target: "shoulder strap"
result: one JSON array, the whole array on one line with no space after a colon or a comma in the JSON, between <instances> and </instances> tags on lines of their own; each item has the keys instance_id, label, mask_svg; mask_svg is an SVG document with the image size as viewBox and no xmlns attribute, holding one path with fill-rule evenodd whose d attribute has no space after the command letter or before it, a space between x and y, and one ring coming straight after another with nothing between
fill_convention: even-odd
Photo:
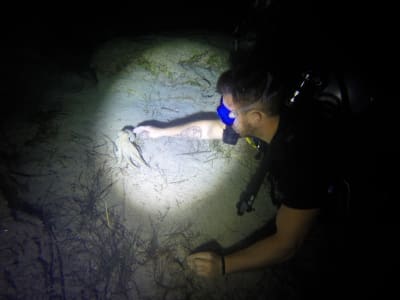
<instances>
[{"instance_id":1,"label":"shoulder strap","mask_svg":"<svg viewBox=\"0 0 400 300\"><path fill-rule=\"evenodd\" d=\"M270 163L270 157L266 148L263 148L262 152L259 151L262 155L259 165L256 171L252 177L247 185L246 189L241 193L240 198L236 205L237 209L237 214L241 216L245 211L249 212L253 211L253 204L262 183L263 183L265 176L268 171Z\"/></svg>"}]
</instances>

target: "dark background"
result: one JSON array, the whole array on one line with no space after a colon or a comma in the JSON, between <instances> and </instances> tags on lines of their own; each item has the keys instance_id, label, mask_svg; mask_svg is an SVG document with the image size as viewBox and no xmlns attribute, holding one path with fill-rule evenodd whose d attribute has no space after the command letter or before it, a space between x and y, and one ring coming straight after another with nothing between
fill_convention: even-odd
<instances>
[{"instance_id":1,"label":"dark background","mask_svg":"<svg viewBox=\"0 0 400 300\"><path fill-rule=\"evenodd\" d=\"M28 4L24 3L6 4L2 7L3 18L1 22L3 62L3 81L8 88L3 93L10 91L11 98L18 83L11 74L22 76L21 71L27 63L31 63L34 56L40 56L69 71L79 71L89 68L91 54L98 45L113 38L170 32L200 32L221 33L244 40L253 39L255 34L259 47L258 56L262 59L266 58L289 70L301 71L308 68L318 68L342 70L355 70L366 79L371 90L375 88L375 82L387 86L387 75L383 70L392 68L395 50L393 35L395 28L390 7L379 6L361 1L324 1L262 0L216 1L206 0L193 2L173 0L169 1L142 1L89 3L85 1L75 2L58 2L54 4ZM265 8L268 2L273 3ZM7 106L8 100L2 104Z\"/></svg>"},{"instance_id":2,"label":"dark background","mask_svg":"<svg viewBox=\"0 0 400 300\"><path fill-rule=\"evenodd\" d=\"M357 1L299 1L287 0L229 1L225 0L217 1L206 0L193 2L172 0L173 1L130 1L126 3L103 3L97 2L90 4L84 1L78 2L59 2L55 5L36 4L22 4L6 5L2 7L4 18L2 26L3 41L11 40L8 46L34 46L39 44L42 49L53 49L66 48L77 52L92 48L96 44L112 37L164 32L197 30L232 34L237 26L245 24L265 33L269 44L291 56L300 54L324 57L329 53L334 61L336 55L347 56L361 64L361 58L369 57L370 64L376 64L372 56L376 56L377 44L386 48L387 42L384 37L391 32L390 8ZM279 32L271 39L271 31ZM268 9L263 9L268 2L272 2ZM258 10L254 9L254 3L258 3Z\"/></svg>"},{"instance_id":3,"label":"dark background","mask_svg":"<svg viewBox=\"0 0 400 300\"><path fill-rule=\"evenodd\" d=\"M51 4L18 4L2 7L2 88L1 114L24 109L23 94L20 83L30 79L24 77L24 66L33 61L29 53L39 53L55 64L71 70L78 70L89 66L90 55L96 46L112 38L157 33L194 31L222 33L234 36L238 34L235 29L240 26L242 36L250 32L257 32L265 51L287 66L299 67L321 65L329 69L353 69L367 79L363 87L369 91L375 100L374 104L356 118L359 122L355 131L358 142L350 159L353 191L351 225L348 234L349 245L345 252L343 273L336 274L340 290L349 291L347 296L367 299L377 297L383 298L393 292L396 285L398 240L397 195L396 187L398 175L390 175L398 171L398 156L396 123L398 99L391 92L396 85L392 74L397 70L394 65L396 59L394 9L379 4L362 1L302 1L276 0L270 10L254 10L251 5L254 1L208 1L164 1L160 3L149 1L132 1L128 4L113 2L87 4L70 2L55 2Z\"/></svg>"}]
</instances>

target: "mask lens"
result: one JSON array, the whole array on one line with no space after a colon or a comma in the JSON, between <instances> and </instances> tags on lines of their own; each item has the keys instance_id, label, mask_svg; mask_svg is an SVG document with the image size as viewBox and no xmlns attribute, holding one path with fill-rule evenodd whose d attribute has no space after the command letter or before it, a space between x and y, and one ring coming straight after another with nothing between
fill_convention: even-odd
<instances>
[{"instance_id":1,"label":"mask lens","mask_svg":"<svg viewBox=\"0 0 400 300\"><path fill-rule=\"evenodd\" d=\"M231 126L234 122L235 118L233 117L232 116L231 111L221 102L217 109L217 113L223 123L229 126Z\"/></svg>"},{"instance_id":2,"label":"mask lens","mask_svg":"<svg viewBox=\"0 0 400 300\"><path fill-rule=\"evenodd\" d=\"M229 118L234 119L236 119L237 115L238 114L234 111L230 111L229 116Z\"/></svg>"}]
</instances>

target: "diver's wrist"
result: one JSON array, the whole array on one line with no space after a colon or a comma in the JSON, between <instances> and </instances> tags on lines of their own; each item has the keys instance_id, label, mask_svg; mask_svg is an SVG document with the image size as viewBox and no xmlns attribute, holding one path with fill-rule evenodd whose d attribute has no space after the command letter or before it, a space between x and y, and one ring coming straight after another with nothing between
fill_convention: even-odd
<instances>
[{"instance_id":1,"label":"diver's wrist","mask_svg":"<svg viewBox=\"0 0 400 300\"><path fill-rule=\"evenodd\" d=\"M225 256L223 255L221 255L221 274L224 276L226 274L225 263Z\"/></svg>"}]
</instances>

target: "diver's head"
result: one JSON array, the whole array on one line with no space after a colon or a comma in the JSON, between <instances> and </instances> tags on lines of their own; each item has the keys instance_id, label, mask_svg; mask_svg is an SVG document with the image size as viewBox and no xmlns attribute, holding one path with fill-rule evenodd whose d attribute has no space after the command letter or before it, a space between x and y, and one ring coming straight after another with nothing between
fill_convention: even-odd
<instances>
[{"instance_id":1,"label":"diver's head","mask_svg":"<svg viewBox=\"0 0 400 300\"><path fill-rule=\"evenodd\" d=\"M277 74L268 70L265 66L252 63L251 64L239 65L228 70L222 73L219 78L217 84L217 90L221 95L228 94L232 95L232 99L235 105L242 107L259 102L260 106L258 107L261 109L267 114L272 116L279 115L282 104L283 91L282 86Z\"/></svg>"},{"instance_id":2,"label":"diver's head","mask_svg":"<svg viewBox=\"0 0 400 300\"><path fill-rule=\"evenodd\" d=\"M217 82L217 90L222 96L217 111L220 118L227 126L232 126L233 129L242 136L258 136L261 130L266 131L260 126L266 126L264 121L278 117L281 109L282 87L274 76L269 72L262 68L250 65L233 68L222 73Z\"/></svg>"}]
</instances>

